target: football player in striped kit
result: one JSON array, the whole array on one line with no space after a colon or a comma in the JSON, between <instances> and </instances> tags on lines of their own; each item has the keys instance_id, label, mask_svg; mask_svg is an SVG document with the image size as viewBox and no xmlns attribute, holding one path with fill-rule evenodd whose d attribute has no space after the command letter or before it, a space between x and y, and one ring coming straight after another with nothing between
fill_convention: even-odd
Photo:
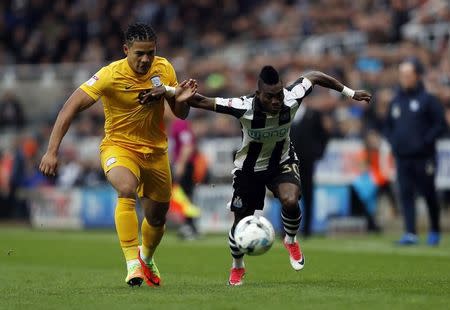
<instances>
[{"instance_id":1,"label":"football player in striped kit","mask_svg":"<svg viewBox=\"0 0 450 310\"><path fill-rule=\"evenodd\" d=\"M243 218L263 208L265 195L266 187L280 200L282 206L281 215L285 233L284 244L289 253L290 263L294 270L301 270L304 266L305 260L296 237L301 221L301 212L298 202L301 196L299 165L298 159L289 137L291 123L304 97L308 95L315 84L338 91L356 100L370 102L371 94L363 90L352 90L330 76L318 71L309 72L298 79L290 86L284 87L277 70L270 66L264 66L259 75L257 90L254 95L237 98L209 98L198 93L186 102L192 107L199 108L232 115L241 122L243 142L235 157L233 175L233 196L231 202L231 210L234 214L234 222L229 232L229 244L233 260L229 280L231 286L241 285L245 270L243 258L244 254L237 247L234 238L234 230L237 223ZM185 83L185 87L197 87L196 82Z\"/></svg>"}]
</instances>

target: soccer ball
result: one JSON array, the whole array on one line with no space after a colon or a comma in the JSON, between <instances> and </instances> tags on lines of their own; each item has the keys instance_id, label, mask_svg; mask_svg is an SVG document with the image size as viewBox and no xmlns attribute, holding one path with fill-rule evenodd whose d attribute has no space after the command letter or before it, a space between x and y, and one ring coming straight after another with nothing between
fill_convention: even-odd
<instances>
[{"instance_id":1,"label":"soccer ball","mask_svg":"<svg viewBox=\"0 0 450 310\"><path fill-rule=\"evenodd\" d=\"M260 216L251 215L240 220L236 226L234 233L234 238L237 246L243 253L254 256L263 254L269 250L274 242L275 234L272 224L264 217Z\"/></svg>"}]
</instances>

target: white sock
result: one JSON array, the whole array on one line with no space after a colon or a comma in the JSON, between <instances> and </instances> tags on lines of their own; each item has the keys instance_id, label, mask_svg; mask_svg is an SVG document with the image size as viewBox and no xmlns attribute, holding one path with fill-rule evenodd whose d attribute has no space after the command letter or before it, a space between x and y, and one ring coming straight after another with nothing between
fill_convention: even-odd
<instances>
[{"instance_id":1,"label":"white sock","mask_svg":"<svg viewBox=\"0 0 450 310\"><path fill-rule=\"evenodd\" d=\"M295 236L291 236L287 234L286 234L284 239L285 243L290 244L292 244L296 242L296 236L294 235Z\"/></svg>"},{"instance_id":2,"label":"white sock","mask_svg":"<svg viewBox=\"0 0 450 310\"><path fill-rule=\"evenodd\" d=\"M232 268L244 268L245 266L243 257L237 259L235 258L233 258L232 264Z\"/></svg>"},{"instance_id":3,"label":"white sock","mask_svg":"<svg viewBox=\"0 0 450 310\"><path fill-rule=\"evenodd\" d=\"M141 265L140 264L138 259L132 259L134 260L130 260L126 262L127 266L127 270L129 270L137 265Z\"/></svg>"}]
</instances>

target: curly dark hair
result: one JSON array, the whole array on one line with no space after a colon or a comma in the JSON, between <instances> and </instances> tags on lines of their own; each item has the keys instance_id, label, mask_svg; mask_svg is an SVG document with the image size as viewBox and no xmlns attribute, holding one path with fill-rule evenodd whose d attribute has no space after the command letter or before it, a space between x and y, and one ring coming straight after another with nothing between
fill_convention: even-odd
<instances>
[{"instance_id":1,"label":"curly dark hair","mask_svg":"<svg viewBox=\"0 0 450 310\"><path fill-rule=\"evenodd\" d=\"M129 25L127 29L124 34L126 45L130 46L136 41L155 41L158 39L154 30L150 25L142 23L135 23L130 25Z\"/></svg>"}]
</instances>

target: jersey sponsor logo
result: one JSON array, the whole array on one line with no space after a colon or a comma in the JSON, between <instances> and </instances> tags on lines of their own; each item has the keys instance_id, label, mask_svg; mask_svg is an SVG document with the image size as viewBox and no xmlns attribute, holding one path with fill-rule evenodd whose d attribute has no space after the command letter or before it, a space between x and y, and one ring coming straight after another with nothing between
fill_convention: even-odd
<instances>
[{"instance_id":1,"label":"jersey sponsor logo","mask_svg":"<svg viewBox=\"0 0 450 310\"><path fill-rule=\"evenodd\" d=\"M285 138L288 132L288 128L279 128L281 129L267 130L254 130L248 129L248 134L252 139L257 140L276 137L277 138Z\"/></svg>"},{"instance_id":2,"label":"jersey sponsor logo","mask_svg":"<svg viewBox=\"0 0 450 310\"><path fill-rule=\"evenodd\" d=\"M161 80L159 76L154 76L150 78L150 80L152 83L153 87L158 87L162 85L162 84Z\"/></svg>"},{"instance_id":3,"label":"jersey sponsor logo","mask_svg":"<svg viewBox=\"0 0 450 310\"><path fill-rule=\"evenodd\" d=\"M99 80L99 78L95 75L94 75L85 83L89 86L92 86L95 82Z\"/></svg>"},{"instance_id":4,"label":"jersey sponsor logo","mask_svg":"<svg viewBox=\"0 0 450 310\"><path fill-rule=\"evenodd\" d=\"M108 158L106 162L106 166L108 167L113 164L117 161L115 157L110 157L112 158Z\"/></svg>"}]
</instances>

